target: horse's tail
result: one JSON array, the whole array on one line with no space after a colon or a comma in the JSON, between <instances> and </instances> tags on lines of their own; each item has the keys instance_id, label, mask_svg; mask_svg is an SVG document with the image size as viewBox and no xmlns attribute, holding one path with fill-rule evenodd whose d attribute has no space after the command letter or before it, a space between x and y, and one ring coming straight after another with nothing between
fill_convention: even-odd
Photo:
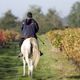
<instances>
[{"instance_id":1,"label":"horse's tail","mask_svg":"<svg viewBox=\"0 0 80 80\"><path fill-rule=\"evenodd\" d=\"M37 40L34 38L32 38L31 42L31 46L32 56L34 68L36 68L40 58L40 52L38 46Z\"/></svg>"},{"instance_id":2,"label":"horse's tail","mask_svg":"<svg viewBox=\"0 0 80 80\"><path fill-rule=\"evenodd\" d=\"M40 58L40 54L38 50L36 50L35 48L33 57L34 63L34 68L36 68Z\"/></svg>"}]
</instances>

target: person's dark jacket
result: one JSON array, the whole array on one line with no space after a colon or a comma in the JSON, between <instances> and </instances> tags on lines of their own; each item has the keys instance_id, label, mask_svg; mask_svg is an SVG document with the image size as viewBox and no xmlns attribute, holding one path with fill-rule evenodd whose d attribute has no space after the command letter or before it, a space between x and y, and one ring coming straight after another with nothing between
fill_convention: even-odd
<instances>
[{"instance_id":1,"label":"person's dark jacket","mask_svg":"<svg viewBox=\"0 0 80 80\"><path fill-rule=\"evenodd\" d=\"M23 21L22 24L21 30L22 34L22 37L26 38L33 37L37 38L36 33L38 32L39 28L38 23L33 19L27 19Z\"/></svg>"}]
</instances>

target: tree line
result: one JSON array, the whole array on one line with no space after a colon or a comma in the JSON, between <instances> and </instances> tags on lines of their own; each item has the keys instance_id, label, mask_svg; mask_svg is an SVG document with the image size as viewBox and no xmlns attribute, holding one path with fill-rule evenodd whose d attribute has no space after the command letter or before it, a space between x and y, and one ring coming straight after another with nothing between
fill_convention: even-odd
<instances>
[{"instance_id":1,"label":"tree line","mask_svg":"<svg viewBox=\"0 0 80 80\"><path fill-rule=\"evenodd\" d=\"M40 29L39 33L42 34L48 32L49 30L60 29L64 27L63 24L62 20L63 20L60 16L56 10L52 9L48 9L48 12L45 14L43 13L40 7L36 6L31 6L28 11L31 11L33 14L33 18L38 22ZM20 31L21 21L23 20L19 20L19 18L13 14L11 10L7 10L9 11L5 12L4 17L3 15L0 19L0 28L7 29L13 29L19 31ZM79 27L80 25L80 2L75 2L77 3L74 3L68 16L66 17L67 21L67 25L75 27ZM25 17L23 19L26 17L26 13L23 17Z\"/></svg>"}]
</instances>

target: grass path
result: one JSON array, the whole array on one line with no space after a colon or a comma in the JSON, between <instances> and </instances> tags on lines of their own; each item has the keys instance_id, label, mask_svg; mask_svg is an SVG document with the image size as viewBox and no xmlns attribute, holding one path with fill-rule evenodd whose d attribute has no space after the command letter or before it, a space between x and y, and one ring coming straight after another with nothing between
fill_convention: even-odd
<instances>
[{"instance_id":1,"label":"grass path","mask_svg":"<svg viewBox=\"0 0 80 80\"><path fill-rule=\"evenodd\" d=\"M39 37L45 42L44 46L41 42L42 41L39 41L40 49L44 54L45 55L41 56L40 61L36 70L34 71L33 76L33 80L80 80L80 76L78 72L76 71L75 70L76 67L71 63L68 61L66 55L62 52L56 52L53 47L47 39L46 36L43 35ZM22 64L21 60L16 57L18 54L19 50L18 48L12 49L13 48L9 49L6 49L0 50L0 80L30 80L30 78L26 76L27 77L22 77ZM27 66L26 68L26 73L27 71ZM27 76L27 73L26 74Z\"/></svg>"}]
</instances>

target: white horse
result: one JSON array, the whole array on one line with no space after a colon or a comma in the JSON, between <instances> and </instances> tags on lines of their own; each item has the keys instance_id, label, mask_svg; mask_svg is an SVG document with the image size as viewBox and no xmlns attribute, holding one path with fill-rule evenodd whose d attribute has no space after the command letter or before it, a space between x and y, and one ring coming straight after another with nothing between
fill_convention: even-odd
<instances>
[{"instance_id":1,"label":"white horse","mask_svg":"<svg viewBox=\"0 0 80 80\"><path fill-rule=\"evenodd\" d=\"M23 76L25 76L25 72L26 62L28 66L28 74L31 78L32 77L33 71L33 69L37 67L38 62L40 58L40 54L37 41L35 38L31 37L32 38L28 38L24 40L22 45L21 48L21 52L23 56L22 55L23 65Z\"/></svg>"}]
</instances>

